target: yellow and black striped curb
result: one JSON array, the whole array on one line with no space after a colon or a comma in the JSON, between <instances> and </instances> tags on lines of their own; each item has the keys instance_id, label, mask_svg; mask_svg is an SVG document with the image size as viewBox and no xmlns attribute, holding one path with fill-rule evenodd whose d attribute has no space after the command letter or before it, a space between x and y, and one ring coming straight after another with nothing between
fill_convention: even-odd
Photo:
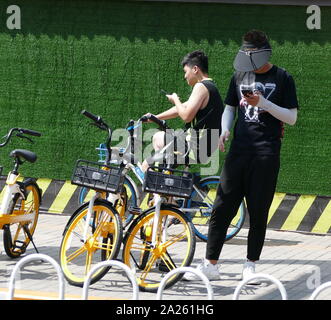
<instances>
[{"instance_id":1,"label":"yellow and black striped curb","mask_svg":"<svg viewBox=\"0 0 331 320\"><path fill-rule=\"evenodd\" d=\"M276 193L274 197L272 205L269 212L268 224L268 228L291 231L301 231L324 234L331 233L331 197L318 196L312 195L295 195L283 193ZM41 211L42 213L63 214L70 215L78 208L78 197L80 189L69 181L56 180L41 178L36 180L43 192ZM142 209L147 208L147 199L142 200ZM4 181L0 181L0 186L3 191ZM4 192L0 192L0 202L1 200ZM249 219L245 219L247 224Z\"/></svg>"}]
</instances>

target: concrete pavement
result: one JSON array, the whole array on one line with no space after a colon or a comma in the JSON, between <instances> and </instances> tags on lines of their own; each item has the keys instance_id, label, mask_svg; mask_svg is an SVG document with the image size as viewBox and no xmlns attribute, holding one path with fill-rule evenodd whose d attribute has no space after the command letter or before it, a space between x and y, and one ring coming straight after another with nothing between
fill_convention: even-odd
<instances>
[{"instance_id":1,"label":"concrete pavement","mask_svg":"<svg viewBox=\"0 0 331 320\"><path fill-rule=\"evenodd\" d=\"M272 230L268 229L265 244L260 261L257 265L256 272L269 274L277 278L285 287L289 300L308 300L315 288L319 285L331 280L331 235L320 235ZM240 282L242 267L246 255L247 229L242 229L236 237L225 244L221 257L221 263L220 270L222 275L221 280L211 282L215 300L231 300L235 290ZM41 294L52 292L56 298L58 289L57 275L52 265L36 261L25 266L16 282L16 291L34 291ZM61 215L41 214L35 233L35 241L40 253L46 254L59 262L59 247L61 242L63 228L70 217ZM113 267L106 276L96 283L90 286L88 293L90 297L94 297L102 299L132 299L132 286L122 270ZM163 292L163 300L198 300L207 299L207 291L201 281L181 281ZM270 282L264 281L260 286L251 285L244 287L239 297L242 300L279 300L281 296L276 286ZM0 288L7 288L10 274L12 269L18 260L13 260L7 257L3 250L2 236L0 246L2 253L0 257ZM80 299L83 289L65 283L65 291L67 298ZM197 265L204 256L205 242L197 241L197 248L192 266ZM156 300L156 294L139 292L139 300ZM331 299L331 287L320 294L317 299ZM35 253L31 244L25 254Z\"/></svg>"}]
</instances>

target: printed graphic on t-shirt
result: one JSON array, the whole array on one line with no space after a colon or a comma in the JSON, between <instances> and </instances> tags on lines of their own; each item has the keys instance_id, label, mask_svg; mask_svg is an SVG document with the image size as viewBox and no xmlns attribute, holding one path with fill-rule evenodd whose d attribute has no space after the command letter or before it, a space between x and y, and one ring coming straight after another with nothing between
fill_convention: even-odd
<instances>
[{"instance_id":1,"label":"printed graphic on t-shirt","mask_svg":"<svg viewBox=\"0 0 331 320\"><path fill-rule=\"evenodd\" d=\"M239 87L242 99L240 101L240 106L245 115L245 120L246 122L250 122L261 123L259 116L262 113L267 112L262 109L255 106L249 105L245 99L242 93L244 91L250 91L254 93L260 92L266 99L270 99L269 98L276 89L276 84L274 83L269 83L263 84L260 82L255 82L250 85L246 85L242 84Z\"/></svg>"}]
</instances>

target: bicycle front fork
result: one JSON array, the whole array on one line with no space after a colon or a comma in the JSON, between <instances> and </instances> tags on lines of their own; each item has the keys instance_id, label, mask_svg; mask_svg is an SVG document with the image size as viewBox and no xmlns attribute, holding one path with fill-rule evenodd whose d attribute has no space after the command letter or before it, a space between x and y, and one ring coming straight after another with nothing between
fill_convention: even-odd
<instances>
[{"instance_id":1,"label":"bicycle front fork","mask_svg":"<svg viewBox=\"0 0 331 320\"><path fill-rule=\"evenodd\" d=\"M7 178L5 189L5 192L3 200L1 204L0 213L1 215L6 214L10 214L9 210L10 204L10 203L13 199L14 195L17 193L21 195L23 199L25 199L25 195L23 193L20 189L19 185L16 182L19 177L20 176L15 174L11 173L10 172Z\"/></svg>"},{"instance_id":2,"label":"bicycle front fork","mask_svg":"<svg viewBox=\"0 0 331 320\"><path fill-rule=\"evenodd\" d=\"M101 194L98 192L96 192L91 199L89 203L88 210L85 223L83 235L83 242L85 243L87 240L88 228L89 228L92 215L93 211L94 204L97 199L100 198Z\"/></svg>"},{"instance_id":3,"label":"bicycle front fork","mask_svg":"<svg viewBox=\"0 0 331 320\"><path fill-rule=\"evenodd\" d=\"M102 194L100 192L96 192L91 199L89 203L88 210L86 218L86 222L84 227L83 238L84 244L87 240L88 236L87 237L88 232L88 228L89 228L93 212L93 210L94 204L97 199L102 198ZM114 205L115 202L118 198L119 200L119 195L110 193L107 198L108 201Z\"/></svg>"}]
</instances>

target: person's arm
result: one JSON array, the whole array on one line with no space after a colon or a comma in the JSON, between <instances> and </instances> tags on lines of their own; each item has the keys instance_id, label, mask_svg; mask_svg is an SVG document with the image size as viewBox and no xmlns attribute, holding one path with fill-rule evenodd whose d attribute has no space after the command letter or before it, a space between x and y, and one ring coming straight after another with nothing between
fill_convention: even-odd
<instances>
[{"instance_id":1,"label":"person's arm","mask_svg":"<svg viewBox=\"0 0 331 320\"><path fill-rule=\"evenodd\" d=\"M173 107L161 113L156 115L157 118L161 120L165 120L172 119L178 117L178 114L176 106Z\"/></svg>"},{"instance_id":2,"label":"person's arm","mask_svg":"<svg viewBox=\"0 0 331 320\"><path fill-rule=\"evenodd\" d=\"M171 108L159 114L158 114L154 116L161 120L165 120L172 119L178 117L178 114L177 109L175 106ZM150 113L146 113L145 116L149 116L152 114ZM147 121L150 122L150 120Z\"/></svg>"},{"instance_id":3,"label":"person's arm","mask_svg":"<svg viewBox=\"0 0 331 320\"><path fill-rule=\"evenodd\" d=\"M173 103L174 103L179 117L186 122L191 122L195 117L200 108L202 107L204 102L209 97L209 93L206 87L202 83L197 83L194 87L190 96L188 100L184 103L182 103L176 93L174 93L171 95L167 95L168 99Z\"/></svg>"},{"instance_id":4,"label":"person's arm","mask_svg":"<svg viewBox=\"0 0 331 320\"><path fill-rule=\"evenodd\" d=\"M287 108L281 107L264 98L261 94L254 94L253 96L249 97L245 97L245 98L250 105L258 107L268 112L273 116L279 120L290 125L294 125L296 123L297 117L297 108Z\"/></svg>"},{"instance_id":5,"label":"person's arm","mask_svg":"<svg viewBox=\"0 0 331 320\"><path fill-rule=\"evenodd\" d=\"M290 125L294 125L297 120L298 101L297 99L295 83L291 75L286 73L286 77L284 79L283 88L283 98L281 102L281 106L277 105L266 99L259 93L255 94L250 98L246 99L249 104L256 106L268 112L273 116L279 120Z\"/></svg>"},{"instance_id":6,"label":"person's arm","mask_svg":"<svg viewBox=\"0 0 331 320\"><path fill-rule=\"evenodd\" d=\"M225 142L228 141L230 134L230 130L231 130L234 118L235 118L236 108L232 106L226 105L224 109L221 122L222 130L219 141L219 149L223 152L225 152Z\"/></svg>"}]
</instances>

